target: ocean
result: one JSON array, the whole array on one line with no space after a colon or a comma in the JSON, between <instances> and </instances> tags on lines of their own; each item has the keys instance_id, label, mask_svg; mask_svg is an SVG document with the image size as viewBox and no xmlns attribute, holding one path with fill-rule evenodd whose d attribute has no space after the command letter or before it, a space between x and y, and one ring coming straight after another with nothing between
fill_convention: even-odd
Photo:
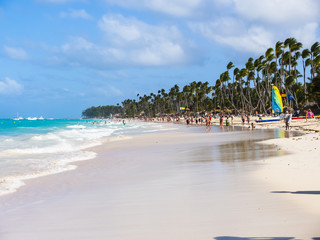
<instances>
[{"instance_id":1,"label":"ocean","mask_svg":"<svg viewBox=\"0 0 320 240\"><path fill-rule=\"evenodd\" d=\"M2 120L0 153L1 185L3 194L18 190L17 194L0 197L0 239L12 240L57 239L111 239L115 240L136 239L188 239L222 239L227 235L235 236L248 235L248 225L254 230L249 233L253 236L286 236L288 232L300 239L310 239L318 234L319 217L311 211L304 210L299 200L296 206L294 194L275 194L274 191L289 190L293 187L284 187L287 181L295 178L300 161L293 161L296 155L286 158L276 158L287 153L275 145L256 143L268 139L296 136L294 131L286 131L282 128L250 130L247 126L223 127L215 126L207 133L206 128L167 123L133 122L101 121L97 124L94 120L27 120ZM39 178L31 183L24 180L76 168L75 165L82 166L74 171L46 178ZM88 159L87 164L80 164L71 162ZM27 187L18 189L26 181ZM308 194L304 196L307 200L312 196ZM129 135L139 135L129 139ZM101 147L89 148L101 144Z\"/></svg>"},{"instance_id":2,"label":"ocean","mask_svg":"<svg viewBox=\"0 0 320 240\"><path fill-rule=\"evenodd\" d=\"M122 140L131 135L134 135L176 130L185 126L178 124L157 123L137 121L126 121L125 125L121 120L117 121L108 119L104 120L90 119L42 119L30 118L21 120L7 119L0 119L0 196L6 194L14 192L20 187L24 185L24 180L75 169L76 167L73 162L93 159L97 155L90 148L100 145L108 141ZM249 129L240 127L221 129L218 127L213 127L211 133L231 131L229 136L234 137L242 132L244 139L257 141L265 139L288 137L283 129L265 130L259 130L252 134L245 133ZM205 127L190 127L187 131L196 132L205 132ZM261 152L261 150L255 152Z\"/></svg>"},{"instance_id":3,"label":"ocean","mask_svg":"<svg viewBox=\"0 0 320 240\"><path fill-rule=\"evenodd\" d=\"M74 162L92 159L96 157L96 153L87 149L100 145L105 141L116 140L120 140L126 136L144 133L149 133L175 129L167 124L156 124L144 122L126 122L124 125L121 121L77 119L44 119L23 119L19 120L9 119L0 119L0 195L2 195L14 192L20 187L24 185L24 180L75 169L77 167L71 163Z\"/></svg>"}]
</instances>

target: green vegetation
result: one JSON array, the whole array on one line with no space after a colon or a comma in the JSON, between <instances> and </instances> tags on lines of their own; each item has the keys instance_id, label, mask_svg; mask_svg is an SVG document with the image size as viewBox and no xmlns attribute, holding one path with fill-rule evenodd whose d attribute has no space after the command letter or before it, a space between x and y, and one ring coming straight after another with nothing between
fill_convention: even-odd
<instances>
[{"instance_id":1,"label":"green vegetation","mask_svg":"<svg viewBox=\"0 0 320 240\"><path fill-rule=\"evenodd\" d=\"M312 45L310 49L302 49L303 45L294 38L289 38L282 42L277 42L274 48L270 48L266 50L265 54L256 59L249 58L244 67L238 69L231 61L226 67L226 71L222 73L216 81L214 86L209 86L209 82L193 82L185 86L180 89L178 85L174 85L167 94L164 89L149 95L137 96L138 100L130 99L122 101L124 116L129 117L142 116L160 116L166 114L174 114L181 113L180 107L186 107L190 108L192 112L211 111L218 110L224 111L228 110L237 113L244 111L251 114L257 111L265 114L271 106L272 100L272 85L277 86L281 93L291 94L292 100L284 99L284 105L288 107L296 108L301 108L310 102L320 103L320 44L317 42ZM298 69L302 70L301 74Z\"/></svg>"},{"instance_id":2,"label":"green vegetation","mask_svg":"<svg viewBox=\"0 0 320 240\"><path fill-rule=\"evenodd\" d=\"M110 116L110 114L122 114L123 112L123 108L120 106L114 106L110 105L112 106L103 106L93 107L89 108L82 112L82 116L86 118L106 118Z\"/></svg>"}]
</instances>

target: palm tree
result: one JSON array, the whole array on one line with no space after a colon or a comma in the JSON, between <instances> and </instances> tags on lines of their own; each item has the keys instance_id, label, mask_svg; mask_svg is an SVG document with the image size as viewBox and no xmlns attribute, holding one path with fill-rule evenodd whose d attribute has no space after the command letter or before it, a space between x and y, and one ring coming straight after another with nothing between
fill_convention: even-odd
<instances>
[{"instance_id":1,"label":"palm tree","mask_svg":"<svg viewBox=\"0 0 320 240\"><path fill-rule=\"evenodd\" d=\"M276 67L278 63L278 58L280 58L283 52L283 48L284 48L283 42L278 41L275 46L274 57L275 55ZM282 86L281 82L279 85L277 79L277 74L275 77L275 85L280 87L280 91L282 87ZM276 72L278 72L278 69L276 69ZM280 74L280 78L282 73L282 71Z\"/></svg>"},{"instance_id":2,"label":"palm tree","mask_svg":"<svg viewBox=\"0 0 320 240\"><path fill-rule=\"evenodd\" d=\"M261 85L260 80L261 80L260 76L260 72L263 68L261 62L264 57L262 55L261 57L255 60L254 63L254 68L256 72L256 77L254 83L255 90L258 97L257 106L256 108L258 108L260 104L260 112L261 112L263 108L263 111L265 113L266 113L265 106L264 101L263 103L262 96L260 86Z\"/></svg>"},{"instance_id":3,"label":"palm tree","mask_svg":"<svg viewBox=\"0 0 320 240\"><path fill-rule=\"evenodd\" d=\"M296 41L291 47L291 50L294 51L294 61L293 65L294 69L294 74L296 78L296 82L297 82L297 78L298 76L296 68L297 64L297 62L298 58L302 55L301 54L299 51L302 47L302 43Z\"/></svg>"},{"instance_id":4,"label":"palm tree","mask_svg":"<svg viewBox=\"0 0 320 240\"><path fill-rule=\"evenodd\" d=\"M297 107L300 102L306 103L309 99L320 102L320 79L319 75L320 71L320 43L317 42L312 45L310 49L304 49L301 53L302 44L298 42L295 38L288 38L283 42L277 42L274 49L272 48L267 49L264 55L254 60L250 57L245 64L245 68L238 70L231 61L227 65L227 70L221 73L214 86L209 86L208 82L194 81L187 85L183 86L181 93L178 85L173 86L167 94L164 89L159 90L157 94L144 95L143 97L137 94L138 101L126 99L123 103L123 111L129 116L133 116L138 112L144 112L146 116L168 113L178 113L180 106L192 107L195 111L210 110L213 108L232 108L236 111L242 110L251 112L257 109L265 112L267 107L271 105L271 84L276 85L280 90L284 89L289 94L293 95ZM96 108L88 112L103 115L104 110L103 107ZM300 56L302 60L303 75L299 74L298 68ZM233 67L232 83L229 82L231 78L230 71ZM298 82L298 78L303 76L303 84ZM207 95L212 92L212 101ZM310 65L310 74L306 70ZM310 78L310 84L305 81Z\"/></svg>"},{"instance_id":5,"label":"palm tree","mask_svg":"<svg viewBox=\"0 0 320 240\"><path fill-rule=\"evenodd\" d=\"M296 43L297 42L295 38L287 38L284 42L285 47L288 47L289 53L289 65L288 63L289 69L289 73L291 76L291 68L292 64L291 66L292 54L291 56L293 48Z\"/></svg>"},{"instance_id":6,"label":"palm tree","mask_svg":"<svg viewBox=\"0 0 320 240\"><path fill-rule=\"evenodd\" d=\"M233 63L234 62L229 62L227 66L227 70L228 74L227 81L228 88L230 88L229 90L230 94L229 93L230 100L229 100L232 106L234 105L233 102L233 86L231 87L229 85L230 76L229 71L230 70L235 67ZM234 85L234 76L233 78L233 83Z\"/></svg>"},{"instance_id":7,"label":"palm tree","mask_svg":"<svg viewBox=\"0 0 320 240\"><path fill-rule=\"evenodd\" d=\"M235 80L236 76L238 75L240 71L239 68L235 68L233 71L233 76L232 91L232 99L231 101L233 106L235 106L234 97L235 89L236 85ZM236 109L238 112L237 108Z\"/></svg>"}]
</instances>

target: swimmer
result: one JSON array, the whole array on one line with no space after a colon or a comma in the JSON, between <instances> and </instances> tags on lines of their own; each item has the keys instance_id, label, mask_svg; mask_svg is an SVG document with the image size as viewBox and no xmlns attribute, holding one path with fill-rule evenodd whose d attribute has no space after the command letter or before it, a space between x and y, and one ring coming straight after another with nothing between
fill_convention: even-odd
<instances>
[{"instance_id":1,"label":"swimmer","mask_svg":"<svg viewBox=\"0 0 320 240\"><path fill-rule=\"evenodd\" d=\"M229 116L228 118L227 116L226 121L226 126L230 126Z\"/></svg>"}]
</instances>

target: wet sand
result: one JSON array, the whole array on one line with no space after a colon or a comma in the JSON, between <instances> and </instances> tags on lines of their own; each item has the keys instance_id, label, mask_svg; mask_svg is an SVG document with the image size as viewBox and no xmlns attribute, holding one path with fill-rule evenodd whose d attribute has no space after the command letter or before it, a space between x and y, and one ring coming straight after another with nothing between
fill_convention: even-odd
<instances>
[{"instance_id":1,"label":"wet sand","mask_svg":"<svg viewBox=\"0 0 320 240\"><path fill-rule=\"evenodd\" d=\"M273 145L256 144L256 141L273 138L284 133L276 129L269 131L255 131L215 132L207 134L203 128L181 131L133 136L122 141L109 142L93 150L98 153L97 159L75 164L79 166L77 170L31 180L16 193L0 198L0 240L79 240L83 239L98 240L103 239L120 240L181 239L186 240L225 239L255 239L259 238L274 239L282 237L286 239L311 239L320 235L320 219L318 213L308 211L283 195L271 192L281 189L275 187L275 182L266 182L264 168L271 169L273 159L282 159L291 155ZM229 238L223 236L234 236Z\"/></svg>"}]
</instances>

